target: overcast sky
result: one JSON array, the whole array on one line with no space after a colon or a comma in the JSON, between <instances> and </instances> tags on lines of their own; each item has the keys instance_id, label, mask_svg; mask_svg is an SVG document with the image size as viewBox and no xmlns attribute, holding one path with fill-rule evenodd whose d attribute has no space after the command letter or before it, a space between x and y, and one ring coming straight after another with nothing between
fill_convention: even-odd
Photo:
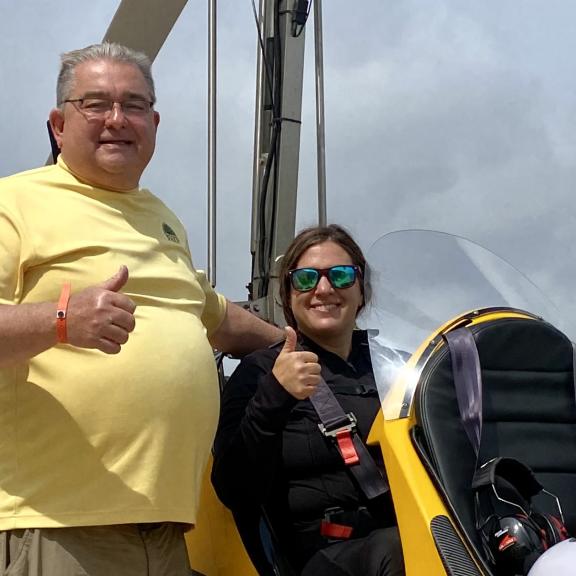
<instances>
[{"instance_id":1,"label":"overcast sky","mask_svg":"<svg viewBox=\"0 0 576 576\"><path fill-rule=\"evenodd\" d=\"M328 209L329 220L347 225L366 250L384 233L406 228L427 228L463 235L500 254L522 270L551 297L573 322L576 318L576 304L572 297L575 275L576 203L574 197L576 138L573 127L576 116L576 35L573 30L576 4L555 0L397 0L323 1L324 16ZM0 105L2 124L0 176L43 164L49 150L45 122L54 97L59 53L100 41L119 1L79 2L75 0L0 0ZM142 181L176 211L188 229L195 265L206 266L207 1L190 0L154 65L161 122L156 155ZM218 289L232 299L245 300L251 265L249 250L256 49L257 41L250 0L219 1L219 185ZM312 24L309 20L305 76L298 218L298 227L316 222L316 178Z\"/></svg>"}]
</instances>

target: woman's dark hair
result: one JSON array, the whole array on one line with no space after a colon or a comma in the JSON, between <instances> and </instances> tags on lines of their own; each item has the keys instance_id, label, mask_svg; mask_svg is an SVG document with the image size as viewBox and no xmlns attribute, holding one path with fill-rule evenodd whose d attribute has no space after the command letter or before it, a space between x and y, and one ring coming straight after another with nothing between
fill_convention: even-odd
<instances>
[{"instance_id":1,"label":"woman's dark hair","mask_svg":"<svg viewBox=\"0 0 576 576\"><path fill-rule=\"evenodd\" d=\"M287 249L281 263L279 274L280 282L279 292L285 318L287 324L296 329L296 321L292 312L290 297L291 291L289 271L295 268L299 259L310 247L330 241L338 245L348 253L354 265L359 267L361 274L358 280L364 301L362 306L359 310L369 301L371 293L369 268L361 249L349 233L342 227L335 224L325 226L317 226L304 229L297 235Z\"/></svg>"}]
</instances>

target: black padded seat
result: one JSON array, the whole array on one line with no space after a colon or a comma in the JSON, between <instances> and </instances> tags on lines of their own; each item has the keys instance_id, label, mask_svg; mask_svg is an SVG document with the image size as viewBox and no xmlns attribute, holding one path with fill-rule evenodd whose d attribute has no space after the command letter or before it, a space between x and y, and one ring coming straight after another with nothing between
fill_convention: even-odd
<instances>
[{"instance_id":1,"label":"black padded seat","mask_svg":"<svg viewBox=\"0 0 576 576\"><path fill-rule=\"evenodd\" d=\"M517 318L505 318L482 323L471 327L478 349L482 376L483 424L478 463L461 421L455 392L450 354L447 344L432 357L423 370L415 396L416 426L412 434L418 449L430 468L447 503L472 544L480 551L481 543L475 529L474 505L471 484L476 467L496 456L516 458L531 468L545 488L559 497L569 532L576 535L576 407L572 344L566 336L554 327L542 321ZM554 513L553 508L544 511Z\"/></svg>"}]
</instances>

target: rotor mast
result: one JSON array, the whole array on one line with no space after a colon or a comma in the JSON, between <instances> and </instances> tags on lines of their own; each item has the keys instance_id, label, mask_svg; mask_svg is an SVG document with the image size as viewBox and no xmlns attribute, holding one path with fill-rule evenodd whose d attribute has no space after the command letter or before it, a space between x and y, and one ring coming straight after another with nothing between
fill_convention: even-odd
<instances>
[{"instance_id":1,"label":"rotor mast","mask_svg":"<svg viewBox=\"0 0 576 576\"><path fill-rule=\"evenodd\" d=\"M295 235L296 206L300 141L305 35L304 25L306 21L308 2L300 0L261 0L259 19L261 34L261 44L258 53L256 111L253 177L252 231L251 250L253 256L252 279L249 289L252 309L267 320L279 324L283 324L282 312L277 300L278 288L278 261Z\"/></svg>"}]
</instances>

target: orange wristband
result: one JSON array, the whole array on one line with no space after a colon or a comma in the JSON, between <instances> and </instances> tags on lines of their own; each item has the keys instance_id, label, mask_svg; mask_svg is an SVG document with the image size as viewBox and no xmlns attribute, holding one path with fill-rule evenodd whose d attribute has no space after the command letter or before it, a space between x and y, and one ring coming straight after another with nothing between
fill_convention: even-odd
<instances>
[{"instance_id":1,"label":"orange wristband","mask_svg":"<svg viewBox=\"0 0 576 576\"><path fill-rule=\"evenodd\" d=\"M56 317L56 323L57 341L60 343L67 343L67 327L66 325L67 311L71 290L71 285L69 282L65 282L62 287L62 288L57 306Z\"/></svg>"}]
</instances>

